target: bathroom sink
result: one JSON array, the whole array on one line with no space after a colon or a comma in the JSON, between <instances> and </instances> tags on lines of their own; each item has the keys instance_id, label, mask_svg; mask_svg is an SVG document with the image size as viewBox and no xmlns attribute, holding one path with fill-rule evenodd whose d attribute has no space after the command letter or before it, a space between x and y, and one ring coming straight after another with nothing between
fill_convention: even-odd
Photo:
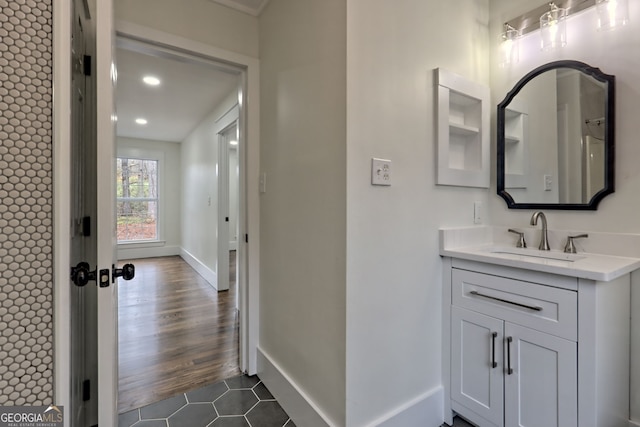
<instances>
[{"instance_id":1,"label":"bathroom sink","mask_svg":"<svg viewBox=\"0 0 640 427\"><path fill-rule=\"evenodd\" d=\"M495 247L490 247L487 251L494 254L504 254L529 257L561 261L574 262L587 258L585 256L557 251L545 251L533 249L523 248Z\"/></svg>"},{"instance_id":2,"label":"bathroom sink","mask_svg":"<svg viewBox=\"0 0 640 427\"><path fill-rule=\"evenodd\" d=\"M616 254L595 253L584 251L577 254L563 252L556 243L550 251L543 251L536 248L517 248L513 242L512 236L505 234L505 227L471 227L440 229L440 255L451 259L452 265L465 269L472 268L466 262L479 262L506 267L554 274L572 277L606 282L611 281L636 270L640 271L640 257L626 257ZM571 232L562 232L555 235L552 242L561 241Z\"/></svg>"}]
</instances>

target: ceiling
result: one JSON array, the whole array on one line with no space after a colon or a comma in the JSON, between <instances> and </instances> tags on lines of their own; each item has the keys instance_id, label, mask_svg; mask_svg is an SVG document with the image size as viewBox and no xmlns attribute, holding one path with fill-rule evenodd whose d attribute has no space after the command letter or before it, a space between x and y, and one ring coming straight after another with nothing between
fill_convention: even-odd
<instances>
[{"instance_id":1,"label":"ceiling","mask_svg":"<svg viewBox=\"0 0 640 427\"><path fill-rule=\"evenodd\" d=\"M255 16L259 16L269 0L210 0L210 1L227 6L248 14Z\"/></svg>"},{"instance_id":2,"label":"ceiling","mask_svg":"<svg viewBox=\"0 0 640 427\"><path fill-rule=\"evenodd\" d=\"M118 48L116 54L118 75L116 91L117 131L118 136L151 140L181 142L223 100L239 87L239 75L224 71L212 64L176 57L170 57ZM143 83L142 78L148 74L160 78L161 84L153 87ZM144 118L149 122L145 125L135 124L136 118Z\"/></svg>"}]
</instances>

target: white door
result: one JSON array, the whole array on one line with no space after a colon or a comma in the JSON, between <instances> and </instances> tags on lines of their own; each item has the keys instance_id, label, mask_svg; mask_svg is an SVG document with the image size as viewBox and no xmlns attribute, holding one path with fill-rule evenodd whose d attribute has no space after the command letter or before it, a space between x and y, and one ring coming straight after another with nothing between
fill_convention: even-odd
<instances>
[{"instance_id":1,"label":"white door","mask_svg":"<svg viewBox=\"0 0 640 427\"><path fill-rule=\"evenodd\" d=\"M237 122L235 122L218 134L218 221L217 246L218 244L217 275L217 287L218 291L229 290L229 276L230 272L229 267L230 260L229 256L230 244L230 236L232 232L230 228L231 221L230 192L229 159L230 145L232 141L238 142L238 131Z\"/></svg>"},{"instance_id":2,"label":"white door","mask_svg":"<svg viewBox=\"0 0 640 427\"><path fill-rule=\"evenodd\" d=\"M116 259L115 206L115 124L114 99L116 72L114 57L115 36L113 21L113 0L98 0L96 4L96 56L95 61L96 100L97 162L97 183L96 187L97 201L96 233L97 239L97 264L99 269L111 270ZM98 422L100 426L117 426L117 385L118 381L117 360L118 351L117 342L117 285L111 276L109 286L98 288L97 307L97 320L99 326L96 331L98 352Z\"/></svg>"},{"instance_id":3,"label":"white door","mask_svg":"<svg viewBox=\"0 0 640 427\"><path fill-rule=\"evenodd\" d=\"M577 427L577 343L506 322L505 327L505 365L512 370L505 372L505 425L512 427Z\"/></svg>"},{"instance_id":4,"label":"white door","mask_svg":"<svg viewBox=\"0 0 640 427\"><path fill-rule=\"evenodd\" d=\"M477 414L497 426L503 426L503 360L502 355L503 327L504 321L454 306L451 315L452 334L451 351L451 398L461 405Z\"/></svg>"}]
</instances>

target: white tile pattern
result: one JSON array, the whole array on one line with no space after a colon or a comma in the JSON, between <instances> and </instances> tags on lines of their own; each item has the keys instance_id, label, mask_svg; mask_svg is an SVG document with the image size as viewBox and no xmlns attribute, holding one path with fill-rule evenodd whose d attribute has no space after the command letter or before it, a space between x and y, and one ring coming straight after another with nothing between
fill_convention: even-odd
<instances>
[{"instance_id":1,"label":"white tile pattern","mask_svg":"<svg viewBox=\"0 0 640 427\"><path fill-rule=\"evenodd\" d=\"M52 0L0 0L0 406L23 405L44 405L52 403L53 365L52 309L53 305L52 260Z\"/></svg>"}]
</instances>

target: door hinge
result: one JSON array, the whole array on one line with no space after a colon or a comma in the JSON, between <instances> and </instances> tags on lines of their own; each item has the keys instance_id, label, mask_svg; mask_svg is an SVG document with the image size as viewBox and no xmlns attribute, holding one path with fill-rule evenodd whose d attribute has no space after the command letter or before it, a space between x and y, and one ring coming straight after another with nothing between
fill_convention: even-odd
<instances>
[{"instance_id":1,"label":"door hinge","mask_svg":"<svg viewBox=\"0 0 640 427\"><path fill-rule=\"evenodd\" d=\"M82 230L81 232L84 237L88 237L91 236L91 220L90 216L86 216L82 218L82 224L81 222Z\"/></svg>"},{"instance_id":2,"label":"door hinge","mask_svg":"<svg viewBox=\"0 0 640 427\"><path fill-rule=\"evenodd\" d=\"M91 397L91 383L89 379L87 379L83 381L82 386L82 400L85 401L89 401Z\"/></svg>"},{"instance_id":3,"label":"door hinge","mask_svg":"<svg viewBox=\"0 0 640 427\"><path fill-rule=\"evenodd\" d=\"M245 242L248 243L249 241L249 239L248 234L245 234Z\"/></svg>"},{"instance_id":4,"label":"door hinge","mask_svg":"<svg viewBox=\"0 0 640 427\"><path fill-rule=\"evenodd\" d=\"M91 76L92 68L92 57L89 55L84 55L83 60L83 74L86 76Z\"/></svg>"}]
</instances>

